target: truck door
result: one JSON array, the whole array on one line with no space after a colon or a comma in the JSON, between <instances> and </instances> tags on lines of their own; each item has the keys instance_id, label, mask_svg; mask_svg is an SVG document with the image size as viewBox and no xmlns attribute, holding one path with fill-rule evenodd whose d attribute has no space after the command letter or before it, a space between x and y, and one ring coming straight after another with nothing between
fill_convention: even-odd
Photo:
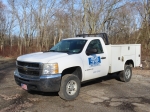
<instances>
[{"instance_id":1,"label":"truck door","mask_svg":"<svg viewBox=\"0 0 150 112\"><path fill-rule=\"evenodd\" d=\"M84 79L87 80L96 78L107 75L108 71L108 59L106 58L106 54L103 49L101 43L99 39L95 39L91 41L87 47L86 50L85 54L82 55L85 55L81 57L83 57L83 61L85 70L85 74ZM97 52L91 55L88 55L87 52L90 49L96 49L97 51Z\"/></svg>"}]
</instances>

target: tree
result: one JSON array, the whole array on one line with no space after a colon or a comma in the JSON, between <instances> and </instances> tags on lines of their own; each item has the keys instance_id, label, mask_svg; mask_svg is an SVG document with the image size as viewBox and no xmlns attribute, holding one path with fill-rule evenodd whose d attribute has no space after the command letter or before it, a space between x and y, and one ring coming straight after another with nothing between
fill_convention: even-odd
<instances>
[{"instance_id":1,"label":"tree","mask_svg":"<svg viewBox=\"0 0 150 112\"><path fill-rule=\"evenodd\" d=\"M4 40L5 42L4 38L6 30L6 28L5 30L6 26L5 21L6 23L5 14L5 6L2 2L1 0L0 3L0 49L2 52L4 45Z\"/></svg>"}]
</instances>

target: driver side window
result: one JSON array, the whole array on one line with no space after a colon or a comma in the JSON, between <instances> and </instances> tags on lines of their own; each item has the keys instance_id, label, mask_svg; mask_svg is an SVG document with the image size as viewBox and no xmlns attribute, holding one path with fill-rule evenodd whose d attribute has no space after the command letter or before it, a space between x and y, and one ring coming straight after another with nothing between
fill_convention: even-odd
<instances>
[{"instance_id":1,"label":"driver side window","mask_svg":"<svg viewBox=\"0 0 150 112\"><path fill-rule=\"evenodd\" d=\"M96 40L92 40L89 44L86 51L90 49L96 49L97 50L97 54L103 53L103 49L99 39L94 39Z\"/></svg>"}]
</instances>

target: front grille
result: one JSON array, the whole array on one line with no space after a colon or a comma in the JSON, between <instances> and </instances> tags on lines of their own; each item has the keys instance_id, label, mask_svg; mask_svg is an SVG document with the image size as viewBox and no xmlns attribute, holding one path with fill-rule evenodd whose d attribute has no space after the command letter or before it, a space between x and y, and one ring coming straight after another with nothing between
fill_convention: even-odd
<instances>
[{"instance_id":1,"label":"front grille","mask_svg":"<svg viewBox=\"0 0 150 112\"><path fill-rule=\"evenodd\" d=\"M40 67L39 63L35 63L25 62L17 61L17 64L20 66L25 66L38 68Z\"/></svg>"},{"instance_id":2,"label":"front grille","mask_svg":"<svg viewBox=\"0 0 150 112\"><path fill-rule=\"evenodd\" d=\"M37 71L31 71L30 69L26 70L21 69L23 68L18 68L18 72L26 75L39 76L40 75L39 70Z\"/></svg>"},{"instance_id":3,"label":"front grille","mask_svg":"<svg viewBox=\"0 0 150 112\"><path fill-rule=\"evenodd\" d=\"M40 64L39 63L35 63L25 62L17 61L18 72L24 75L37 76L41 75L40 74Z\"/></svg>"}]
</instances>

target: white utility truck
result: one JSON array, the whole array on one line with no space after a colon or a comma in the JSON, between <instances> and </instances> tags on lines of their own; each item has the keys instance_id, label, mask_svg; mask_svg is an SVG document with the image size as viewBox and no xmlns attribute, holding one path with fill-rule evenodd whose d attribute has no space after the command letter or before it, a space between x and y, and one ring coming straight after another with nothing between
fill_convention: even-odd
<instances>
[{"instance_id":1,"label":"white utility truck","mask_svg":"<svg viewBox=\"0 0 150 112\"><path fill-rule=\"evenodd\" d=\"M58 92L61 98L67 100L72 100L76 98L79 94L81 82L105 76L110 73L117 73L121 81L127 82L130 81L132 74L132 67L140 66L141 62L141 44L134 44L114 45L110 45L108 41L107 34L105 33L100 33L98 34L83 34L75 36L77 37L64 39L59 42L48 51L44 52L40 52L23 55L18 57L16 63L17 68L14 73L14 77L17 84L26 90L30 90L47 92Z\"/></svg>"}]
</instances>

